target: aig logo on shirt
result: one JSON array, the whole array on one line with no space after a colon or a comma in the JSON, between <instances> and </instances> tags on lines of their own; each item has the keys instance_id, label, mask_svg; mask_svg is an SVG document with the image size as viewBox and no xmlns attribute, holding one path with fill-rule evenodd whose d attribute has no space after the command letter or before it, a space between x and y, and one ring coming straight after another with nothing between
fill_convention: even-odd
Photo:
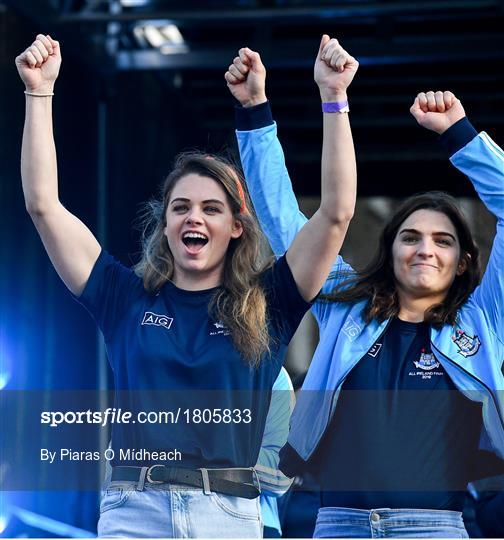
<instances>
[{"instance_id":1,"label":"aig logo on shirt","mask_svg":"<svg viewBox=\"0 0 504 540\"><path fill-rule=\"evenodd\" d=\"M145 312L141 325L148 325L161 326L167 328L165 329L170 329L171 325L174 319L165 315L159 315L152 312Z\"/></svg>"}]
</instances>

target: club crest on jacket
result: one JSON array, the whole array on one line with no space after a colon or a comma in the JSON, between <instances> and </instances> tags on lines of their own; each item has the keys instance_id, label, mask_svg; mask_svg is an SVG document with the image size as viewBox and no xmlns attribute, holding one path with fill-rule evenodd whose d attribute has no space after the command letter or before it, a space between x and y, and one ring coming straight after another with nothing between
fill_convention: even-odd
<instances>
[{"instance_id":1,"label":"club crest on jacket","mask_svg":"<svg viewBox=\"0 0 504 540\"><path fill-rule=\"evenodd\" d=\"M480 347L481 343L477 335L472 336L472 337L462 330L458 329L453 337L452 335L452 341L457 345L459 349L457 352L463 356L466 357L472 356L477 353Z\"/></svg>"}]
</instances>

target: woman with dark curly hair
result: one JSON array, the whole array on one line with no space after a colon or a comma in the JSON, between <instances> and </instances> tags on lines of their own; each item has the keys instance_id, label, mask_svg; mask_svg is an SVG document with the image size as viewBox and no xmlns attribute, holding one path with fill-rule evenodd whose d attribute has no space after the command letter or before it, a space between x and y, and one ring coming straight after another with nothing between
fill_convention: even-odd
<instances>
[{"instance_id":1,"label":"woman with dark curly hair","mask_svg":"<svg viewBox=\"0 0 504 540\"><path fill-rule=\"evenodd\" d=\"M431 192L409 197L391 218L381 236L377 254L366 268L358 273L339 257L312 310L320 327L320 340L293 414L288 443L281 452L280 468L290 477L305 471L316 474L322 487L321 504L314 535L320 537L467 537L461 513L467 484L478 474L475 465L479 445L494 452L498 465L504 456L504 271L504 153L484 132L478 135L466 117L461 103L451 92L419 93L410 111L421 126L440 134L454 165L469 176L482 201L497 218L497 231L487 269L481 277L479 254L468 225L454 198L445 193ZM246 179L262 226L276 255L283 253L306 221L294 197L264 90L265 79L257 77L250 60L244 63L239 99L243 104L237 134ZM340 93L339 102L348 106L346 93Z\"/></svg>"}]
</instances>

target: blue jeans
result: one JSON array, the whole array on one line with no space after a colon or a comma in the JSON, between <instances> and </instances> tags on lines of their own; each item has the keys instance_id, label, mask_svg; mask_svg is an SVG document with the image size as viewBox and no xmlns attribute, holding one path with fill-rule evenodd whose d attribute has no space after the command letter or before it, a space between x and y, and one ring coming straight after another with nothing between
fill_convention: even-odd
<instances>
[{"instance_id":1,"label":"blue jeans","mask_svg":"<svg viewBox=\"0 0 504 540\"><path fill-rule=\"evenodd\" d=\"M253 500L214 493L206 494L201 490L178 485L151 486L146 484L142 491L136 490L134 486L128 486L123 482L112 482L102 494L98 532L98 537L201 538L224 538L229 537L262 538L262 524L260 510L259 497Z\"/></svg>"},{"instance_id":2,"label":"blue jeans","mask_svg":"<svg viewBox=\"0 0 504 540\"><path fill-rule=\"evenodd\" d=\"M364 510L347 508L325 507L319 510L314 534L314 538L383 538L387 537L404 538L468 538L460 512L440 510L408 509L396 509L382 508L371 510Z\"/></svg>"}]
</instances>

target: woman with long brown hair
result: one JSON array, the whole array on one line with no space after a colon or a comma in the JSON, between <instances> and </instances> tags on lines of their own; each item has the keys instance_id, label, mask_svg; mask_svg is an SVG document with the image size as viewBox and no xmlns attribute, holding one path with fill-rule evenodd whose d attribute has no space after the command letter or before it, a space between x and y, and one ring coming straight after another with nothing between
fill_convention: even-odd
<instances>
[{"instance_id":1,"label":"woman with long brown hair","mask_svg":"<svg viewBox=\"0 0 504 540\"><path fill-rule=\"evenodd\" d=\"M383 230L376 256L363 271L355 271L339 257L312 310L320 327L320 340L292 417L288 443L281 452L281 469L291 476L307 471L317 475L323 492L314 537L468 537L461 515L467 483L479 475L476 466L479 444L495 454L497 468L504 457L504 345L504 153L484 132L478 135L466 117L461 103L451 92L419 93L410 111L421 126L440 134L454 165L469 176L482 201L497 218L497 233L485 274L481 276L479 254L468 225L455 200L446 193L432 192L416 195L405 201ZM239 98L243 106L237 132L244 171L259 219L276 255L283 253L305 221L294 196L264 92L265 79L256 77L251 60L245 60ZM347 95L340 95L340 104L348 106Z\"/></svg>"},{"instance_id":2,"label":"woman with long brown hair","mask_svg":"<svg viewBox=\"0 0 504 540\"><path fill-rule=\"evenodd\" d=\"M111 481L102 498L99 536L196 537L259 537L262 531L259 510L259 486L254 468L258 457L272 387L281 367L285 349L310 301L319 291L344 238L354 208L356 173L349 119L332 115L325 119L322 159L322 202L316 214L302 230L284 257L266 266L259 259L260 235L250 201L237 170L222 158L201 153L183 154L178 158L146 220L142 259L133 270L125 267L104 251L90 230L61 204L58 195L56 155L52 131L51 103L61 62L60 45L49 36L40 35L15 61L26 88L26 110L21 169L26 206L54 266L67 287L92 314L103 333L114 376L117 409L134 412L137 424L114 426L109 456L113 453ZM330 63L336 50L325 35L316 60L315 79L328 100L332 97L332 80L342 78ZM143 422L148 411L170 411L176 418L168 427ZM358 65L354 64L345 73L349 85Z\"/></svg>"}]
</instances>

